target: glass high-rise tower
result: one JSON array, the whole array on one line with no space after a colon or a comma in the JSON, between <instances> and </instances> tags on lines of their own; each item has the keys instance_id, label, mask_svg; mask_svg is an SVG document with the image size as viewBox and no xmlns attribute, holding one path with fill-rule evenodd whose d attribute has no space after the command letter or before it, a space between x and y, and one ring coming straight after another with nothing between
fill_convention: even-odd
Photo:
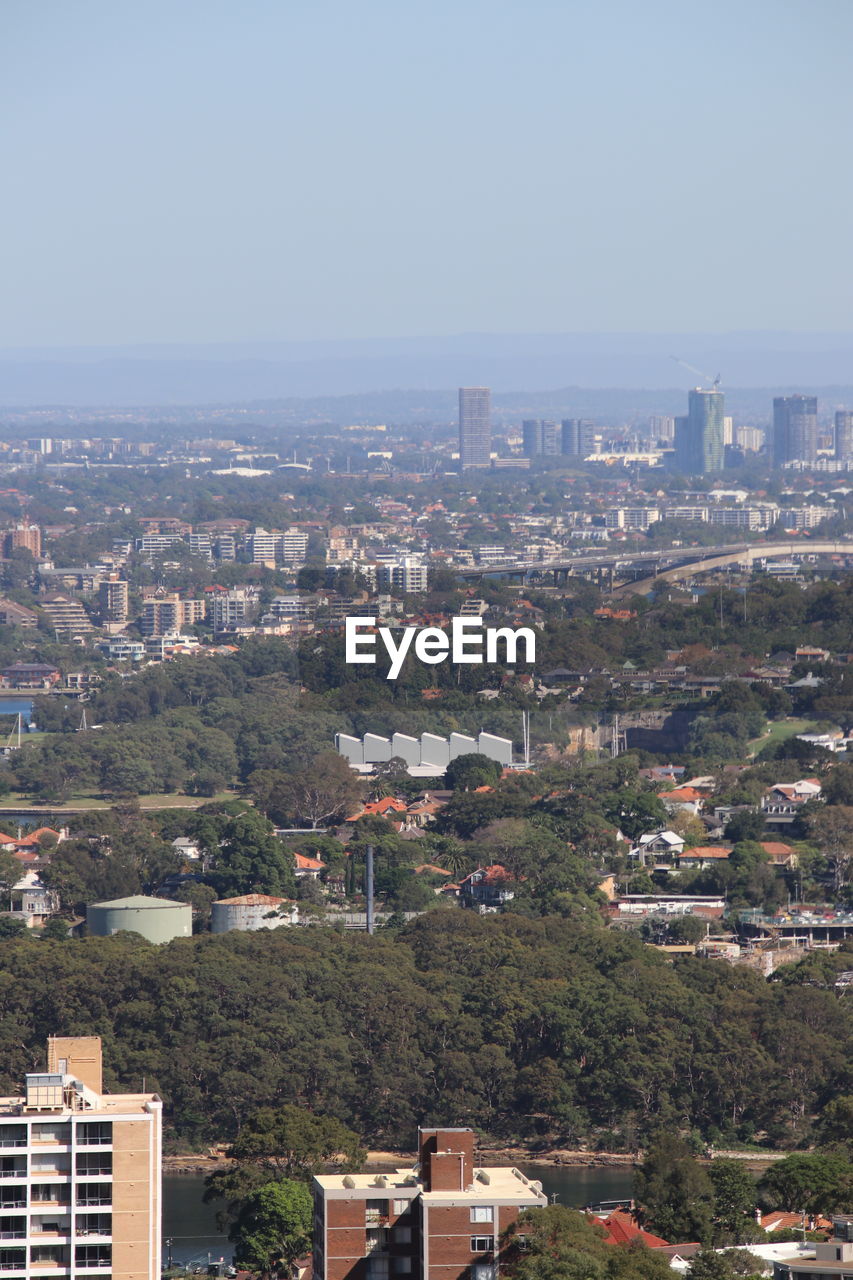
<instances>
[{"instance_id":1,"label":"glass high-rise tower","mask_svg":"<svg viewBox=\"0 0 853 1280\"><path fill-rule=\"evenodd\" d=\"M773 465L779 467L790 461L814 461L817 456L817 397L797 394L785 397L775 397L773 403Z\"/></svg>"},{"instance_id":2,"label":"glass high-rise tower","mask_svg":"<svg viewBox=\"0 0 853 1280\"><path fill-rule=\"evenodd\" d=\"M725 405L723 393L715 389L695 388L689 392L687 416L676 419L675 445L676 466L686 475L705 475L722 471L724 466L724 427Z\"/></svg>"},{"instance_id":3,"label":"glass high-rise tower","mask_svg":"<svg viewBox=\"0 0 853 1280\"><path fill-rule=\"evenodd\" d=\"M485 387L459 387L459 437L460 471L472 467L482 467L490 465L491 450L490 389Z\"/></svg>"},{"instance_id":4,"label":"glass high-rise tower","mask_svg":"<svg viewBox=\"0 0 853 1280\"><path fill-rule=\"evenodd\" d=\"M853 462L853 412L846 410L840 410L835 412L835 459L846 463Z\"/></svg>"}]
</instances>

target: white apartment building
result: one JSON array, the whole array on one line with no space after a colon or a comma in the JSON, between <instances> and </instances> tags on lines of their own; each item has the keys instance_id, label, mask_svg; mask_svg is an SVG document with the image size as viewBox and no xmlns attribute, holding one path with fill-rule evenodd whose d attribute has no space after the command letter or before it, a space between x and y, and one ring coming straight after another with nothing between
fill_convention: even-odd
<instances>
[{"instance_id":1,"label":"white apartment building","mask_svg":"<svg viewBox=\"0 0 853 1280\"><path fill-rule=\"evenodd\" d=\"M250 620L256 608L258 594L253 590L242 588L210 595L207 606L207 618L215 631L231 630L244 625Z\"/></svg>"},{"instance_id":2,"label":"white apartment building","mask_svg":"<svg viewBox=\"0 0 853 1280\"><path fill-rule=\"evenodd\" d=\"M306 559L308 542L308 535L300 530L291 527L281 535L281 550L282 560L285 565L294 567L302 565Z\"/></svg>"},{"instance_id":3,"label":"white apartment building","mask_svg":"<svg viewBox=\"0 0 853 1280\"><path fill-rule=\"evenodd\" d=\"M23 1096L0 1098L0 1268L9 1280L87 1280L159 1280L161 1253L161 1101L156 1094L103 1094L100 1039L96 1037L51 1037L47 1045L47 1071L27 1074Z\"/></svg>"}]
</instances>

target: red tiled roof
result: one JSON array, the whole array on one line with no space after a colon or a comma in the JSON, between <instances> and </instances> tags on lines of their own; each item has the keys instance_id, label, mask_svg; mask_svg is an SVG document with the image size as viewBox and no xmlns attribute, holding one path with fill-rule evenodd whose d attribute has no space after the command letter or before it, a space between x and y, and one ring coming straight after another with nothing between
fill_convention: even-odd
<instances>
[{"instance_id":1,"label":"red tiled roof","mask_svg":"<svg viewBox=\"0 0 853 1280\"><path fill-rule=\"evenodd\" d=\"M595 1224L601 1226L606 1233L606 1241L611 1244L624 1246L639 1241L651 1248L667 1247L669 1242L646 1231L638 1226L630 1213L616 1209L605 1218L592 1216L590 1220Z\"/></svg>"},{"instance_id":2,"label":"red tiled roof","mask_svg":"<svg viewBox=\"0 0 853 1280\"><path fill-rule=\"evenodd\" d=\"M322 870L326 865L321 861L298 853L294 853L296 869L300 870Z\"/></svg>"}]
</instances>

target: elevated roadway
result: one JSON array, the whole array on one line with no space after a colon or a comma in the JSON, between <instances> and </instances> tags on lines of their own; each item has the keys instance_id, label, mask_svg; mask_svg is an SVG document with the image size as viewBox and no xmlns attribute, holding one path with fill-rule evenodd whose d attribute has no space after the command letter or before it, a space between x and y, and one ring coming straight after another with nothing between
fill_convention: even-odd
<instances>
[{"instance_id":1,"label":"elevated roadway","mask_svg":"<svg viewBox=\"0 0 853 1280\"><path fill-rule=\"evenodd\" d=\"M789 559L800 561L830 555L853 556L853 541L835 541L806 538L730 544L712 547L672 547L632 553L619 549L492 566L460 567L455 571L467 581L478 581L488 577L516 577L523 580L536 576L553 576L554 586L570 577L596 578L616 593L643 594L651 590L656 580L674 581L700 573L733 566L750 568L758 561ZM631 581L615 588L615 580L630 577Z\"/></svg>"}]
</instances>

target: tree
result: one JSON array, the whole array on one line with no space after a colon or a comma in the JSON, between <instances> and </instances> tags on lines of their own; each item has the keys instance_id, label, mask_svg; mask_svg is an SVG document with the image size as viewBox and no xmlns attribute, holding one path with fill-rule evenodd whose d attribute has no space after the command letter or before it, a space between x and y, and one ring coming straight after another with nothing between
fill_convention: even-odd
<instances>
[{"instance_id":1,"label":"tree","mask_svg":"<svg viewBox=\"0 0 853 1280\"><path fill-rule=\"evenodd\" d=\"M235 1243L235 1256L238 1264L267 1271L283 1263L288 1264L310 1249L313 1208L311 1193L303 1182L282 1180L260 1187L243 1202L228 1237Z\"/></svg>"},{"instance_id":2,"label":"tree","mask_svg":"<svg viewBox=\"0 0 853 1280\"><path fill-rule=\"evenodd\" d=\"M713 1214L719 1243L729 1243L740 1244L752 1234L751 1229L754 1225L754 1212L756 1200L756 1184L742 1160L720 1157L712 1161L708 1171L714 1192Z\"/></svg>"},{"instance_id":3,"label":"tree","mask_svg":"<svg viewBox=\"0 0 853 1280\"><path fill-rule=\"evenodd\" d=\"M460 755L450 762L445 773L445 786L451 790L472 791L482 786L494 786L501 776L502 770L500 764L479 753L470 752Z\"/></svg>"},{"instance_id":4,"label":"tree","mask_svg":"<svg viewBox=\"0 0 853 1280\"><path fill-rule=\"evenodd\" d=\"M766 1172L761 1183L761 1190L771 1206L794 1212L829 1215L833 1213L847 1211L853 1206L853 1168L844 1156L832 1154L801 1154L797 1153L773 1164Z\"/></svg>"},{"instance_id":5,"label":"tree","mask_svg":"<svg viewBox=\"0 0 853 1280\"><path fill-rule=\"evenodd\" d=\"M675 1137L666 1134L657 1138L647 1149L644 1160L637 1170L635 1185L645 1220L651 1224L653 1230L671 1242L709 1241L712 1233L711 1226L714 1192L713 1185L708 1175L692 1156L685 1143Z\"/></svg>"},{"instance_id":6,"label":"tree","mask_svg":"<svg viewBox=\"0 0 853 1280\"><path fill-rule=\"evenodd\" d=\"M757 841L765 834L765 822L764 815L757 809L742 809L733 813L726 824L724 831L725 838L736 843L743 841Z\"/></svg>"},{"instance_id":7,"label":"tree","mask_svg":"<svg viewBox=\"0 0 853 1280\"><path fill-rule=\"evenodd\" d=\"M848 880L853 863L853 807L840 804L835 804L821 807L809 820L810 835L817 843L824 854L832 861L834 879L834 887L836 895Z\"/></svg>"},{"instance_id":8,"label":"tree","mask_svg":"<svg viewBox=\"0 0 853 1280\"><path fill-rule=\"evenodd\" d=\"M672 1273L667 1259L648 1249L623 1248L609 1244L604 1240L602 1231L579 1212L560 1205L552 1205L545 1208L525 1211L504 1236L504 1249L501 1259L501 1272L514 1280L671 1280Z\"/></svg>"},{"instance_id":9,"label":"tree","mask_svg":"<svg viewBox=\"0 0 853 1280\"><path fill-rule=\"evenodd\" d=\"M318 754L303 766L288 773L281 771L265 771L262 779L253 773L248 781L250 789L264 787L258 792L260 807L282 820L294 819L315 829L322 825L344 818L360 799L360 788L357 778L343 757L332 751L326 751Z\"/></svg>"},{"instance_id":10,"label":"tree","mask_svg":"<svg viewBox=\"0 0 853 1280\"><path fill-rule=\"evenodd\" d=\"M296 1106L287 1104L278 1108L265 1107L258 1110L242 1128L240 1134L228 1151L229 1158L238 1163L260 1166L270 1176L278 1178L308 1178L325 1165L334 1164L344 1171L359 1167L364 1155L357 1134L339 1121L327 1115L314 1115Z\"/></svg>"}]
</instances>

